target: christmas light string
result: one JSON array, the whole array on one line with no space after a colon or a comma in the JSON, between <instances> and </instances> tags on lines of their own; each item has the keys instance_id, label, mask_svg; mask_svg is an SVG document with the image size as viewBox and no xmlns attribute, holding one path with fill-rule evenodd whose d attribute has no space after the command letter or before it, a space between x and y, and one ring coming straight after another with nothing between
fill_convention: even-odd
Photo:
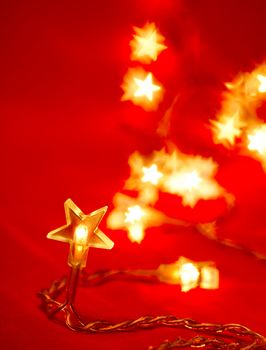
<instances>
[{"instance_id":1,"label":"christmas light string","mask_svg":"<svg viewBox=\"0 0 266 350\"><path fill-rule=\"evenodd\" d=\"M51 318L57 319L62 315L61 321L71 330L91 334L135 331L161 327L169 327L189 330L198 334L189 340L180 338L170 342L166 341L157 347L150 346L149 350L162 350L183 348L228 349L266 349L266 338L240 324L222 324L200 323L188 318L179 318L173 315L157 316L143 316L136 319L114 323L98 320L85 323L74 308L74 303L79 280L84 287L102 283L120 277L152 282L161 282L178 284L183 292L198 287L210 289L218 288L220 273L213 262L203 262L197 263L182 257L175 263L161 265L155 270L105 270L89 274L83 271L86 264L89 247L111 249L114 243L97 227L106 211L106 206L86 216L70 199L65 204L67 224L60 228L49 233L48 238L70 243L69 263L71 270L69 277L53 282L50 287L39 292L43 310ZM165 223L187 227L193 227L204 236L221 244L235 248L265 261L266 256L226 239L220 239L216 232L217 221L194 224L168 217L163 213L154 208L160 191L180 196L184 206L194 207L199 200L213 199L223 197L230 211L234 204L234 197L220 186L214 177L219 166L210 158L206 159L200 156L185 155L169 142L167 136L172 110L178 99L177 95L159 125L157 132L171 147L162 149L147 157L134 153L129 160L131 174L125 185L125 189L137 192L137 197L133 198L118 192L114 198L114 209L108 218L107 223L110 228L127 230L130 240L140 243L144 237L146 227L160 226ZM242 142L265 166L266 162L265 124L256 116L256 110L266 96L266 69L263 65L251 73L243 75L231 84L227 84L228 91L223 106L223 110L216 120L211 121L215 143L222 143L227 147L233 147L242 136ZM130 68L124 78L122 100L129 100L147 111L156 110L163 98L164 88L156 79L153 74L142 67ZM135 34L130 44L132 50L131 59L146 65L157 60L159 54L168 48L164 43L165 39L153 23L148 23L142 28L134 27ZM61 302L57 299L65 293L65 301Z\"/></svg>"},{"instance_id":2,"label":"christmas light string","mask_svg":"<svg viewBox=\"0 0 266 350\"><path fill-rule=\"evenodd\" d=\"M218 271L212 262L203 262L195 263L182 257L174 264L161 265L155 270L116 270L97 272L93 274L81 273L86 264L89 247L111 249L113 244L98 227L101 220L106 211L105 207L86 215L78 208L72 200L68 199L65 203L65 211L67 224L49 233L46 237L71 244L68 263L71 268L69 277L53 282L50 288L41 290L38 295L41 299L43 309L50 318L54 318L59 315L63 315L63 322L70 330L92 334L99 333L127 332L162 327L180 328L204 334L201 336L197 336L187 340L179 338L172 342L164 342L157 348L149 349L164 349L204 347L208 349L259 349L266 345L266 338L242 325L234 324L225 324L199 323L189 318L179 318L173 315L157 316L143 316L136 319L114 323L98 320L87 323L83 321L74 307L76 292L80 277L83 285L98 284L106 281L112 277L119 275L151 279L171 283L180 283L185 292L199 285L204 288L217 288L217 281ZM65 302L60 302L56 299L65 291Z\"/></svg>"},{"instance_id":3,"label":"christmas light string","mask_svg":"<svg viewBox=\"0 0 266 350\"><path fill-rule=\"evenodd\" d=\"M49 317L53 318L55 315L54 310L60 310L61 315L63 312L63 322L70 330L90 334L137 331L162 327L167 327L187 330L202 334L189 339L185 339L179 338L171 342L167 341L163 342L159 347L149 347L149 350L175 349L180 348L185 349L190 348L203 347L207 349L263 349L266 345L266 338L242 325L236 324L224 324L200 323L188 318L179 318L173 315L153 316L143 316L134 320L130 320L114 323L99 320L95 321L91 321L87 323L81 320L80 316L70 308L63 308L64 304L59 302L53 298L57 298L67 289L67 277L60 280L53 282L49 289L45 289L39 292L39 296L42 302L42 307ZM150 277L150 271L112 270L114 271L103 271L91 274L85 273L81 273L81 285L88 286L95 283L99 284L108 281L112 277L119 275L138 277Z\"/></svg>"}]
</instances>

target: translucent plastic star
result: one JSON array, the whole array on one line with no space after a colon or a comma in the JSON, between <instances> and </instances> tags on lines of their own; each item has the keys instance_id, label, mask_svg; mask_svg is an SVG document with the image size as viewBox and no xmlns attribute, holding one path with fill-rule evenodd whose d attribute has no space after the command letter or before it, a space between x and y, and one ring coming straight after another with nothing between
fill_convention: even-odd
<instances>
[{"instance_id":1,"label":"translucent plastic star","mask_svg":"<svg viewBox=\"0 0 266 350\"><path fill-rule=\"evenodd\" d=\"M90 247L106 249L112 249L114 244L98 227L101 221L107 210L106 206L90 213L91 214L86 215L81 211L71 199L67 199L64 204L66 219L67 224L48 233L47 238L60 241L65 242L72 244L74 242L74 238L75 230L81 228L79 231L86 231L88 236L87 245Z\"/></svg>"},{"instance_id":2,"label":"translucent plastic star","mask_svg":"<svg viewBox=\"0 0 266 350\"><path fill-rule=\"evenodd\" d=\"M137 88L134 94L135 97L140 97L144 96L150 101L154 100L153 99L153 93L157 91L161 90L161 87L157 85L153 84L152 75L152 73L148 73L145 79L142 80L137 78L134 78L134 80L137 86Z\"/></svg>"},{"instance_id":3,"label":"translucent plastic star","mask_svg":"<svg viewBox=\"0 0 266 350\"><path fill-rule=\"evenodd\" d=\"M156 61L160 53L168 47L163 44L165 39L160 33L156 27L154 23L148 23L142 28L134 27L135 35L133 36L134 38L130 43L131 49L132 47L132 52L131 59L140 61L144 63L149 63L152 61Z\"/></svg>"}]
</instances>

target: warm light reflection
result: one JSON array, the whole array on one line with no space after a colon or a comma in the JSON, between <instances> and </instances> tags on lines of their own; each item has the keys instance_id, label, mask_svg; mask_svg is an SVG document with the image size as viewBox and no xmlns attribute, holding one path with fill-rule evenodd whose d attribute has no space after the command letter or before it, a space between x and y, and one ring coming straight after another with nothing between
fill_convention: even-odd
<instances>
[{"instance_id":1,"label":"warm light reflection","mask_svg":"<svg viewBox=\"0 0 266 350\"><path fill-rule=\"evenodd\" d=\"M247 136L248 140L248 148L249 150L258 152L260 156L262 156L266 157L266 124L262 124L262 125L255 127L253 130L249 131Z\"/></svg>"},{"instance_id":2,"label":"warm light reflection","mask_svg":"<svg viewBox=\"0 0 266 350\"><path fill-rule=\"evenodd\" d=\"M149 167L144 167L142 168L143 172L143 177L141 178L142 182L146 183L150 183L154 185L157 185L159 181L162 177L163 176L161 172L158 171L158 168L156 164L154 164Z\"/></svg>"},{"instance_id":3,"label":"warm light reflection","mask_svg":"<svg viewBox=\"0 0 266 350\"><path fill-rule=\"evenodd\" d=\"M147 23L144 27L140 28L136 27L133 28L136 34L133 35L133 38L130 43L131 48L132 52L131 55L131 59L135 61L139 61L143 63L149 63L152 61L156 61L158 56L161 52L168 47L163 44L165 39L159 32L154 23Z\"/></svg>"},{"instance_id":4,"label":"warm light reflection","mask_svg":"<svg viewBox=\"0 0 266 350\"><path fill-rule=\"evenodd\" d=\"M156 110L162 98L163 93L162 86L154 83L154 79L152 73L145 71L139 68L133 68L129 69L124 78L122 86L124 93L121 99L123 101L130 100L135 104L140 106L146 110Z\"/></svg>"},{"instance_id":5,"label":"warm light reflection","mask_svg":"<svg viewBox=\"0 0 266 350\"><path fill-rule=\"evenodd\" d=\"M232 146L235 144L236 138L240 137L242 132L242 128L246 125L245 124L240 118L238 113L234 114L236 115L230 116L224 115L220 117L217 121L212 121L212 125L213 125L212 129L214 134L214 139L215 143L221 143L227 146L228 145Z\"/></svg>"}]
</instances>

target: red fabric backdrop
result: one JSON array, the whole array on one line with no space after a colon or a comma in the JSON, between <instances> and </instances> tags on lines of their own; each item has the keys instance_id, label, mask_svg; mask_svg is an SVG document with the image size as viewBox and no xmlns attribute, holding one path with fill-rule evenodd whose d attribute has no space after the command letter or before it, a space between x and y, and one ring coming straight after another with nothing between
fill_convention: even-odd
<instances>
[{"instance_id":1,"label":"red fabric backdrop","mask_svg":"<svg viewBox=\"0 0 266 350\"><path fill-rule=\"evenodd\" d=\"M133 65L129 60L129 42L132 32L132 25L143 25L147 20L155 21L166 38L169 48L151 68L168 91L162 110L175 94L180 93L180 101L174 112L171 133L172 138L183 152L190 152L212 157L221 164L218 176L220 183L236 196L236 208L220 229L223 235L262 251L266 252L266 175L258 162L247 157L228 153L213 144L206 123L219 109L224 81L231 80L238 71L249 70L266 58L265 1L216 0L176 1L172 0L98 1L9 1L1 1L0 107L1 111L1 243L1 349L70 349L74 347L97 349L143 349L183 334L176 330L160 330L122 334L85 336L76 334L48 320L38 307L36 292L67 272L68 245L46 240L46 233L64 223L63 202L70 196L86 213L106 204L111 206L113 194L121 189L128 174L127 158L132 151L150 152L161 145L154 132L162 113L147 113L129 103L122 103L120 85L127 68ZM266 335L265 317L266 305L266 264L242 253L206 240L195 233L185 229L161 228L150 230L141 245L129 243L124 232L112 232L106 229L104 221L101 228L116 242L113 251L91 250L88 261L88 270L93 271L101 268L151 268L163 263L175 261L181 255L197 260L215 260L220 270L221 285L218 291L195 290L183 295L177 286L158 285L124 282L112 282L103 286L79 291L78 307L93 320L100 319L118 321L143 315L172 313L181 317L191 317L200 321L241 323ZM201 215L214 215L212 204L206 203ZM170 202L163 207L172 211L174 203ZM197 207L190 214L192 219L198 216Z\"/></svg>"}]
</instances>

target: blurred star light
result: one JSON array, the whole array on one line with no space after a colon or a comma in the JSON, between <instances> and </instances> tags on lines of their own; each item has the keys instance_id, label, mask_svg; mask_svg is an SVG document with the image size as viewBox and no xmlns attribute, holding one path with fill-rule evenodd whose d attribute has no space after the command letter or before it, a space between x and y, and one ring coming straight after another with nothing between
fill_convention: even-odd
<instances>
[{"instance_id":1,"label":"blurred star light","mask_svg":"<svg viewBox=\"0 0 266 350\"><path fill-rule=\"evenodd\" d=\"M163 91L162 86L154 83L154 78L151 72L146 72L142 69L138 68L129 69L124 78L122 86L124 93L121 99L123 101L129 100L136 105L140 106L147 111L152 110L156 110L163 96Z\"/></svg>"},{"instance_id":2,"label":"blurred star light","mask_svg":"<svg viewBox=\"0 0 266 350\"><path fill-rule=\"evenodd\" d=\"M131 59L134 61L138 61L142 63L146 63L148 64L152 61L156 61L159 54L168 47L163 44L165 39L160 33L156 27L154 23L147 23L143 28L133 27L136 34L133 35L133 38L130 43L131 49L132 50L131 55Z\"/></svg>"},{"instance_id":3,"label":"blurred star light","mask_svg":"<svg viewBox=\"0 0 266 350\"><path fill-rule=\"evenodd\" d=\"M242 130L242 129L245 125L245 124L240 118L238 113L234 114L236 115L230 116L224 115L217 121L212 121L214 136L215 142L218 143L222 143L226 146L228 145L232 146L235 144L236 138L241 136Z\"/></svg>"},{"instance_id":4,"label":"blurred star light","mask_svg":"<svg viewBox=\"0 0 266 350\"><path fill-rule=\"evenodd\" d=\"M150 183L154 185L157 185L159 181L162 177L163 176L161 172L158 171L158 168L156 164L154 164L149 167L144 167L142 168L143 172L142 182L146 183L146 182Z\"/></svg>"}]
</instances>

